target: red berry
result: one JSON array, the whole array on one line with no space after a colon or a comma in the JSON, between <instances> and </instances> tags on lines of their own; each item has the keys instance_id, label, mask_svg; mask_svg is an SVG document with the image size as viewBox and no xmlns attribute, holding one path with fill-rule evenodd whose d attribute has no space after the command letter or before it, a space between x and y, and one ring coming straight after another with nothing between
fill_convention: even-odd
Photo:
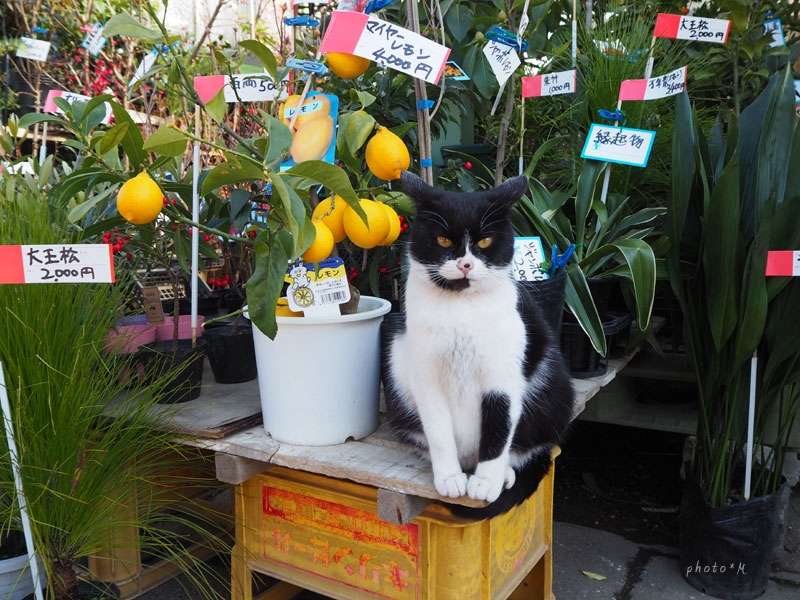
<instances>
[{"instance_id":1,"label":"red berry","mask_svg":"<svg viewBox=\"0 0 800 600\"><path fill-rule=\"evenodd\" d=\"M472 163L468 161L464 163L464 167L468 170L471 170L472 166Z\"/></svg>"},{"instance_id":2,"label":"red berry","mask_svg":"<svg viewBox=\"0 0 800 600\"><path fill-rule=\"evenodd\" d=\"M172 226L171 226L173 231L178 229L179 227L179 225L177 224L172 224Z\"/></svg>"},{"instance_id":3,"label":"red berry","mask_svg":"<svg viewBox=\"0 0 800 600\"><path fill-rule=\"evenodd\" d=\"M205 242L209 242L211 240L211 236L208 234L204 234L203 238Z\"/></svg>"},{"instance_id":4,"label":"red berry","mask_svg":"<svg viewBox=\"0 0 800 600\"><path fill-rule=\"evenodd\" d=\"M163 197L162 200L162 204L165 208L167 206L168 202L167 198L165 197Z\"/></svg>"},{"instance_id":5,"label":"red berry","mask_svg":"<svg viewBox=\"0 0 800 600\"><path fill-rule=\"evenodd\" d=\"M248 232L248 236L251 238L255 238L257 235L256 231L254 230L252 230Z\"/></svg>"},{"instance_id":6,"label":"red berry","mask_svg":"<svg viewBox=\"0 0 800 600\"><path fill-rule=\"evenodd\" d=\"M128 260L131 260L133 257L131 253L129 252L125 254L125 258Z\"/></svg>"}]
</instances>

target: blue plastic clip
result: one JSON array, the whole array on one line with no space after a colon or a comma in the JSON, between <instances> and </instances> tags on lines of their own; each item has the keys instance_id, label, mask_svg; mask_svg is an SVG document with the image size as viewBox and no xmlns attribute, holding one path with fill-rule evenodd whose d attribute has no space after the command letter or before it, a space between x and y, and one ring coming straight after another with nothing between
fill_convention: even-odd
<instances>
[{"instance_id":1,"label":"blue plastic clip","mask_svg":"<svg viewBox=\"0 0 800 600\"><path fill-rule=\"evenodd\" d=\"M291 26L319 27L319 21L316 19L314 19L307 15L303 15L305 16L300 16L285 18L285 24Z\"/></svg>"},{"instance_id":2,"label":"blue plastic clip","mask_svg":"<svg viewBox=\"0 0 800 600\"><path fill-rule=\"evenodd\" d=\"M319 75L323 75L328 72L328 68L321 63L319 63L314 61L289 58L286 63L288 67Z\"/></svg>"},{"instance_id":3,"label":"blue plastic clip","mask_svg":"<svg viewBox=\"0 0 800 600\"><path fill-rule=\"evenodd\" d=\"M525 51L528 46L528 42L523 40L521 48L518 43L516 35L496 25L494 25L486 32L485 37L489 39L508 46L515 48L520 51Z\"/></svg>"},{"instance_id":4,"label":"blue plastic clip","mask_svg":"<svg viewBox=\"0 0 800 600\"><path fill-rule=\"evenodd\" d=\"M420 166L423 168L430 168L434 165L433 164L432 158L428 158L424 159L420 159Z\"/></svg>"},{"instance_id":5,"label":"blue plastic clip","mask_svg":"<svg viewBox=\"0 0 800 600\"><path fill-rule=\"evenodd\" d=\"M419 110L429 109L434 107L435 103L433 100L420 100L416 102L416 109Z\"/></svg>"},{"instance_id":6,"label":"blue plastic clip","mask_svg":"<svg viewBox=\"0 0 800 600\"><path fill-rule=\"evenodd\" d=\"M571 244L562 255L558 256L558 247L555 243L552 247L550 268L549 272L551 277L555 275L558 269L566 265L575 250L575 244Z\"/></svg>"},{"instance_id":7,"label":"blue plastic clip","mask_svg":"<svg viewBox=\"0 0 800 600\"><path fill-rule=\"evenodd\" d=\"M369 0L369 1L364 11L365 14L369 14L375 11L380 10L390 4L394 0Z\"/></svg>"},{"instance_id":8,"label":"blue plastic clip","mask_svg":"<svg viewBox=\"0 0 800 600\"><path fill-rule=\"evenodd\" d=\"M609 111L604 109L598 109L598 113L600 117L612 121L625 123L627 119L626 115L621 110L617 109L613 111Z\"/></svg>"},{"instance_id":9,"label":"blue plastic clip","mask_svg":"<svg viewBox=\"0 0 800 600\"><path fill-rule=\"evenodd\" d=\"M32 30L33 33L41 34L45 34L49 31L45 28L39 27L33 27Z\"/></svg>"}]
</instances>

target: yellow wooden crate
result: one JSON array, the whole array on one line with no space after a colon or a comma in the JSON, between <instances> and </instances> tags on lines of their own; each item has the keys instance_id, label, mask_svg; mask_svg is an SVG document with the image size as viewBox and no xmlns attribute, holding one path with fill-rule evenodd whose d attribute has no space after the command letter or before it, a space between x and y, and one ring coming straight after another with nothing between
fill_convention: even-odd
<instances>
[{"instance_id":1,"label":"yellow wooden crate","mask_svg":"<svg viewBox=\"0 0 800 600\"><path fill-rule=\"evenodd\" d=\"M551 599L552 566L551 562L553 470L532 497L512 511L489 520L475 521L454 517L442 504L434 503L407 525L393 525L377 518L377 492L374 488L328 477L275 467L236 487L237 532L233 560L233 599L252 599L251 582L253 571L267 574L295 586L343 599L454 600L478 599L483 600L514 598L529 600ZM261 598L287 597L291 595L266 592Z\"/></svg>"}]
</instances>

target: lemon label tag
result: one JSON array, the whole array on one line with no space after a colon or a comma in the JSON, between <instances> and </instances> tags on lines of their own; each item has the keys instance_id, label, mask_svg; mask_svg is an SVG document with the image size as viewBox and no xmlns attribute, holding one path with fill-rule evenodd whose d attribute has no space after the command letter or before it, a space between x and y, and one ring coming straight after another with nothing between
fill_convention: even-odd
<instances>
[{"instance_id":1,"label":"lemon label tag","mask_svg":"<svg viewBox=\"0 0 800 600\"><path fill-rule=\"evenodd\" d=\"M333 257L324 260L317 265L298 263L291 266L287 271L286 280L289 285L286 295L290 309L294 311L303 311L306 316L316 315L339 314L339 305L347 302L350 298L350 290L343 261L338 257Z\"/></svg>"}]
</instances>

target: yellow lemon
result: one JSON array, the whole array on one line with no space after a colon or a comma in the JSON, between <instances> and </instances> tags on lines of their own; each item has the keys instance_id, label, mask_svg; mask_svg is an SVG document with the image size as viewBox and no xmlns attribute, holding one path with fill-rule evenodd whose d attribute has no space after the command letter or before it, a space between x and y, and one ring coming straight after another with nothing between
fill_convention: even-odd
<instances>
[{"instance_id":1,"label":"yellow lemon","mask_svg":"<svg viewBox=\"0 0 800 600\"><path fill-rule=\"evenodd\" d=\"M399 179L402 171L407 170L410 164L410 155L406 146L402 139L385 127L380 127L366 145L365 156L368 168L376 177L389 181Z\"/></svg>"},{"instance_id":2,"label":"yellow lemon","mask_svg":"<svg viewBox=\"0 0 800 600\"><path fill-rule=\"evenodd\" d=\"M334 52L327 52L326 57L327 65L332 72L338 76L345 79L353 79L363 74L369 67L371 60L351 54Z\"/></svg>"},{"instance_id":3,"label":"yellow lemon","mask_svg":"<svg viewBox=\"0 0 800 600\"><path fill-rule=\"evenodd\" d=\"M387 236L390 227L388 215L378 202L367 199L360 199L359 203L367 218L366 224L356 211L347 204L343 218L343 226L348 238L356 245L366 249L372 248L382 243Z\"/></svg>"},{"instance_id":4,"label":"yellow lemon","mask_svg":"<svg viewBox=\"0 0 800 600\"><path fill-rule=\"evenodd\" d=\"M118 191L116 201L117 209L121 216L131 223L139 225L151 222L159 215L163 206L163 192L147 172L143 172L124 183Z\"/></svg>"},{"instance_id":5,"label":"yellow lemon","mask_svg":"<svg viewBox=\"0 0 800 600\"><path fill-rule=\"evenodd\" d=\"M333 118L327 114L321 115L307 122L295 132L290 150L291 155L295 163L300 163L309 160L318 160L325 156L333 140L334 130Z\"/></svg>"},{"instance_id":6,"label":"yellow lemon","mask_svg":"<svg viewBox=\"0 0 800 600\"><path fill-rule=\"evenodd\" d=\"M330 229L319 219L314 219L312 222L316 230L316 234L314 240L311 245L301 256L304 262L309 263L317 263L327 258L332 252L334 248L334 237Z\"/></svg>"},{"instance_id":7,"label":"yellow lemon","mask_svg":"<svg viewBox=\"0 0 800 600\"><path fill-rule=\"evenodd\" d=\"M347 203L341 198L335 195L320 201L313 211L312 215L312 219L319 219L329 228L332 233L336 243L341 242L346 236L343 224L343 217Z\"/></svg>"},{"instance_id":8,"label":"yellow lemon","mask_svg":"<svg viewBox=\"0 0 800 600\"><path fill-rule=\"evenodd\" d=\"M378 245L389 246L399 237L401 230L401 225L400 220L395 210L390 206L384 203L380 203L380 204L386 213L389 223L389 231L383 241Z\"/></svg>"}]
</instances>

